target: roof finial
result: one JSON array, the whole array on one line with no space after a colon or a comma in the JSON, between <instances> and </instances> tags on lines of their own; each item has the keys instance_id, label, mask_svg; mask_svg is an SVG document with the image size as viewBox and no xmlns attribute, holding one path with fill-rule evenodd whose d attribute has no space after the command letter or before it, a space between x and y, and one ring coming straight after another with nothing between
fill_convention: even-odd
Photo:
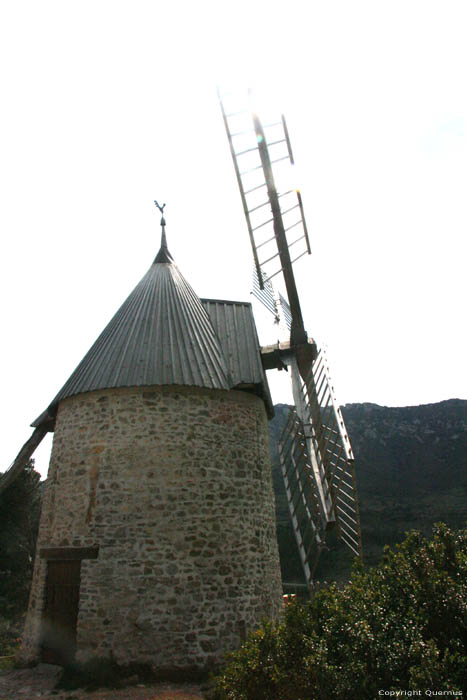
<instances>
[{"instance_id":1,"label":"roof finial","mask_svg":"<svg viewBox=\"0 0 467 700\"><path fill-rule=\"evenodd\" d=\"M154 203L161 213L161 226L163 226L163 228L166 224L163 213L166 205L165 202L161 207L158 203L157 200L154 200Z\"/></svg>"},{"instance_id":2,"label":"roof finial","mask_svg":"<svg viewBox=\"0 0 467 700\"><path fill-rule=\"evenodd\" d=\"M155 259L154 263L169 263L173 262L172 256L168 250L167 245L166 235L165 228L166 222L163 213L166 205L165 202L162 206L154 199L154 203L161 213L161 219L160 223L162 228L161 241L161 247Z\"/></svg>"}]
</instances>

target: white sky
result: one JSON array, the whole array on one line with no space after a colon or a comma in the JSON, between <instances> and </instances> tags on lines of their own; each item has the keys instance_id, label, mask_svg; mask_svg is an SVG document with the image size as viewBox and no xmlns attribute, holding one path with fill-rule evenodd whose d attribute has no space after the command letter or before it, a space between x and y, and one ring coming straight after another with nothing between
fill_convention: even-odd
<instances>
[{"instance_id":1,"label":"white sky","mask_svg":"<svg viewBox=\"0 0 467 700\"><path fill-rule=\"evenodd\" d=\"M0 6L0 77L1 297L4 337L0 367L2 390L2 470L7 468L30 433L29 423L42 412L150 264L159 245L160 226L153 200L165 201L169 247L182 272L200 296L249 300L251 257L246 226L215 90L217 84L260 85L274 92L287 117L295 157L301 172L302 190L313 255L300 261L297 272L307 331L326 345L340 403L369 401L392 406L427 403L455 397L467 398L466 377L465 269L467 214L466 118L467 4L453 1L243 2L46 1L4 0ZM38 468L45 474L50 441L36 453ZM273 385L274 401L288 401L283 381Z\"/></svg>"}]
</instances>

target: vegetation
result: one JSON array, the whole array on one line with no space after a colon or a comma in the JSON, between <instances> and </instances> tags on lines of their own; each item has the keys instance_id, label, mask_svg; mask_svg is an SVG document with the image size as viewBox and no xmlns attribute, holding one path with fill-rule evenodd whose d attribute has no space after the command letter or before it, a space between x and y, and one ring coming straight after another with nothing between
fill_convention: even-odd
<instances>
[{"instance_id":1,"label":"vegetation","mask_svg":"<svg viewBox=\"0 0 467 700\"><path fill-rule=\"evenodd\" d=\"M227 666L213 681L211 697L215 700L345 700L351 698L379 698L379 691L426 689L466 691L467 685L467 529L454 532L443 524L438 524L430 541L414 530L395 550L386 548L380 564L368 570L357 564L350 584L340 589L335 585L319 590L308 604L293 603L287 607L279 624L265 622L261 629L250 635L241 649L230 656Z\"/></svg>"},{"instance_id":2,"label":"vegetation","mask_svg":"<svg viewBox=\"0 0 467 700\"><path fill-rule=\"evenodd\" d=\"M32 574L41 503L40 475L34 470L34 462L32 459L20 476L6 489L0 495L0 656L6 656L15 652L22 630L24 615L27 605Z\"/></svg>"}]
</instances>

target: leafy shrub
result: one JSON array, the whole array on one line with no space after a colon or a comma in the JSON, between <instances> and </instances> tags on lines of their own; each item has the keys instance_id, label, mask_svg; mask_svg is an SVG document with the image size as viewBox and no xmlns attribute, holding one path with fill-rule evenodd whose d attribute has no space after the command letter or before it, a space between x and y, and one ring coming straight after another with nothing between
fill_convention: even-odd
<instances>
[{"instance_id":1,"label":"leafy shrub","mask_svg":"<svg viewBox=\"0 0 467 700\"><path fill-rule=\"evenodd\" d=\"M30 461L18 478L0 494L0 615L10 620L15 621L24 614L27 606L34 562L35 550L41 504L41 495L40 474L34 470L34 459Z\"/></svg>"},{"instance_id":2,"label":"leafy shrub","mask_svg":"<svg viewBox=\"0 0 467 700\"><path fill-rule=\"evenodd\" d=\"M231 655L225 668L213 679L211 697L215 700L332 700L379 697L378 690L438 689L463 691L467 687L467 530L453 532L446 525L440 524L434 527L433 539L427 540L417 532L411 532L403 543L394 550L386 549L379 566L368 570L356 563L351 582L341 590L333 585L316 593L308 604L293 603L287 607L279 624L267 622L257 631L250 634L242 648Z\"/></svg>"},{"instance_id":3,"label":"leafy shrub","mask_svg":"<svg viewBox=\"0 0 467 700\"><path fill-rule=\"evenodd\" d=\"M14 656L18 650L21 642L20 634L21 632L21 624L18 620L13 622L0 616L0 670L13 667L14 663Z\"/></svg>"}]
</instances>

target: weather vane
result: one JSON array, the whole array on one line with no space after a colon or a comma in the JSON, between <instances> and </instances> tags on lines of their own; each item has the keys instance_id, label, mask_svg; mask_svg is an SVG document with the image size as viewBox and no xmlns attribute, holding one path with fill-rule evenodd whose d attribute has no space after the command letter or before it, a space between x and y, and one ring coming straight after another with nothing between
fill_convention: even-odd
<instances>
[{"instance_id":1,"label":"weather vane","mask_svg":"<svg viewBox=\"0 0 467 700\"><path fill-rule=\"evenodd\" d=\"M165 202L162 206L156 201L158 200L154 200L154 203L161 213L161 226L165 226L166 223L164 217L164 209L166 205Z\"/></svg>"}]
</instances>

